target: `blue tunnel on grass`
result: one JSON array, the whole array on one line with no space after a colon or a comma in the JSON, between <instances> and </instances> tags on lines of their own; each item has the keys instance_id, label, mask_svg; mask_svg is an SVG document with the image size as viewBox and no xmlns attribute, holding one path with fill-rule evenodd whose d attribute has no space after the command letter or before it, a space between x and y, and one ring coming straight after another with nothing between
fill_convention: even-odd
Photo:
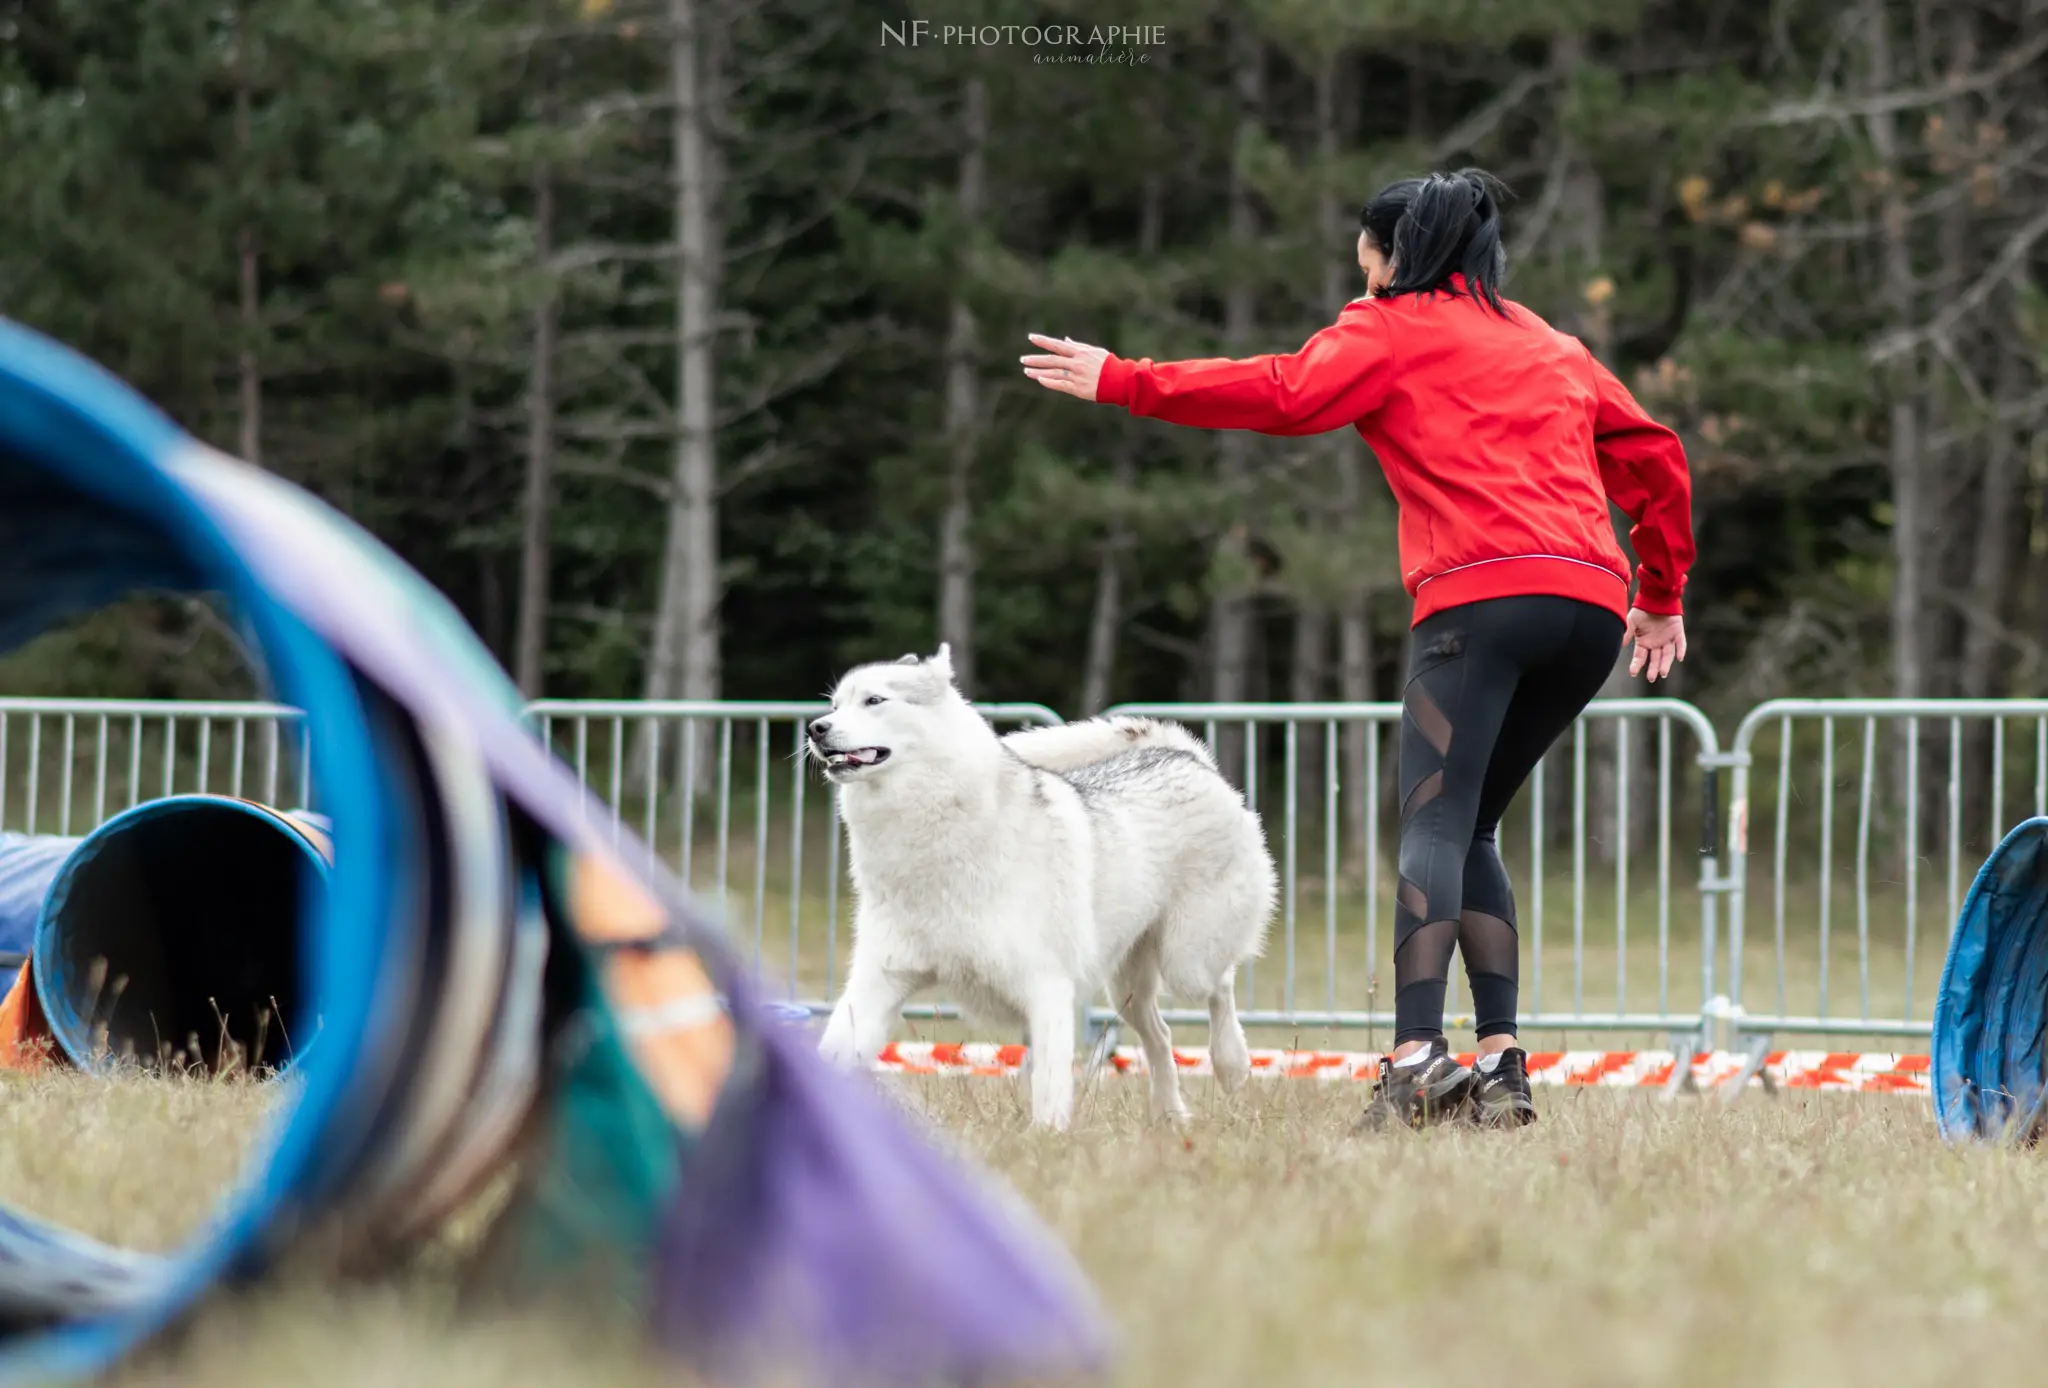
<instances>
[{"instance_id":1,"label":"blue tunnel on grass","mask_svg":"<svg viewBox=\"0 0 2048 1388\"><path fill-rule=\"evenodd\" d=\"M2032 818L2010 831L1980 868L1964 900L1949 947L1937 995L1931 1044L1931 1085L1938 1129L1948 1141L2034 1138L2044 1109L2044 1031L2048 1031L2048 818Z\"/></svg>"},{"instance_id":2,"label":"blue tunnel on grass","mask_svg":"<svg viewBox=\"0 0 2048 1388\"><path fill-rule=\"evenodd\" d=\"M289 1098L250 1171L183 1248L159 1254L116 1247L0 1205L0 1383L94 1374L165 1327L219 1283L261 1277L297 1260L326 1275L391 1268L505 1175L511 1188L471 1269L503 1288L534 1292L567 1282L643 1309L648 1339L715 1383L764 1378L790 1384L987 1382L1081 1373L1102 1363L1110 1340L1092 1291L1048 1231L982 1173L923 1138L870 1086L827 1069L809 1036L777 1020L724 938L662 862L532 736L517 689L447 601L355 524L293 486L194 440L120 381L58 344L0 318L0 652L141 590L208 595L235 609L279 700L300 709L320 808L332 824L332 868L287 842L262 878L297 895L292 920L242 918L264 941L268 968L296 974L295 1059L277 1092ZM86 929L109 931L136 902L114 886L95 899L83 872L51 889L45 925L93 906ZM116 930L67 959L62 931L34 943L60 982L120 946ZM34 872L112 853L48 848ZM14 909L36 890L27 872L0 883ZM126 876L161 870L187 890L207 885L137 857ZM140 902L136 930L179 930ZM258 817L239 811L223 833L255 833ZM45 1000L60 1015L81 995L66 987ZM145 805L130 833L170 823Z\"/></svg>"},{"instance_id":3,"label":"blue tunnel on grass","mask_svg":"<svg viewBox=\"0 0 2048 1388\"><path fill-rule=\"evenodd\" d=\"M80 841L54 874L33 934L34 986L54 1040L73 1064L88 1069L99 1057L161 1060L170 1055L213 1072L224 1068L230 1046L249 1064L277 1066L289 1061L292 1032L301 1018L298 919L305 880L324 881L328 863L306 824L259 804L216 795L179 795L139 804L105 822Z\"/></svg>"}]
</instances>

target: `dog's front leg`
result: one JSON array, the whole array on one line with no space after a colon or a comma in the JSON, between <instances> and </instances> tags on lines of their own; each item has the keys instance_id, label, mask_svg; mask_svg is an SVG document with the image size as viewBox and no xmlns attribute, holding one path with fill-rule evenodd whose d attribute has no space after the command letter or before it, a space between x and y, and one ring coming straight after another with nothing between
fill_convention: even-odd
<instances>
[{"instance_id":1,"label":"dog's front leg","mask_svg":"<svg viewBox=\"0 0 2048 1388\"><path fill-rule=\"evenodd\" d=\"M865 958L856 950L843 993L835 1006L820 1041L820 1054L830 1062L851 1069L870 1065L882 1049L906 999L927 981L912 973L894 970Z\"/></svg>"},{"instance_id":2,"label":"dog's front leg","mask_svg":"<svg viewBox=\"0 0 2048 1388\"><path fill-rule=\"evenodd\" d=\"M1075 1044L1075 989L1070 979L1059 977L1038 980L1028 993L1026 1010L1030 1055L1033 1120L1059 1130L1068 1126L1073 1103Z\"/></svg>"}]
</instances>

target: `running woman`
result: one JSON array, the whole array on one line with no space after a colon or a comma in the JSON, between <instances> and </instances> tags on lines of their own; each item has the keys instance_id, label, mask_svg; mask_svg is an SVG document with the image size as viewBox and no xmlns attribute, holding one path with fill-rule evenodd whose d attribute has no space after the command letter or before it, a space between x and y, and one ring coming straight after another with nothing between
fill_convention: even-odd
<instances>
[{"instance_id":1,"label":"running woman","mask_svg":"<svg viewBox=\"0 0 2048 1388\"><path fill-rule=\"evenodd\" d=\"M1365 1126L1421 1125L1460 1113L1494 1126L1535 1120L1524 1052L1516 1046L1519 945L1514 897L1495 839L1500 818L1539 760L1596 695L1631 640L1630 674L1664 679L1687 652L1680 601L1694 553L1688 468L1678 436L1652 419L1582 343L1499 294L1505 271L1497 181L1479 169L1390 183L1363 208L1356 255L1368 289L1294 354L1165 362L1121 358L1099 347L1032 333L1024 374L1050 389L1180 425L1302 437L1352 426L1373 448L1397 501L1403 586L1414 599L1412 657L1404 689L1399 765L1401 808L1395 937L1395 1050L1374 1091ZM1480 1052L1475 1072L1451 1056L1442 1026L1453 947L1465 959ZM1631 519L1636 583L1610 525L1610 500Z\"/></svg>"}]
</instances>

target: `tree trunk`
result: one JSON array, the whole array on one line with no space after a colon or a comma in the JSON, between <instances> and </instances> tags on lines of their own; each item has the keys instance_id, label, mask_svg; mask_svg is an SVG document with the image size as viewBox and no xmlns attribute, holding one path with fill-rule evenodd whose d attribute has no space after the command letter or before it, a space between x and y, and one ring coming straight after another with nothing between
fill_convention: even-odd
<instances>
[{"instance_id":1,"label":"tree trunk","mask_svg":"<svg viewBox=\"0 0 2048 1388\"><path fill-rule=\"evenodd\" d=\"M554 442L554 370L558 309L552 266L554 227L554 183L551 169L544 160L534 171L535 256L545 283L535 311L527 397L527 440L515 672L521 692L531 700L543 695L551 551L550 536Z\"/></svg>"},{"instance_id":2,"label":"tree trunk","mask_svg":"<svg viewBox=\"0 0 2048 1388\"><path fill-rule=\"evenodd\" d=\"M648 698L715 698L717 682L719 576L713 383L716 308L720 270L714 211L713 152L698 0L670 0L672 39L674 220L677 236L676 427L660 600L647 679Z\"/></svg>"},{"instance_id":3,"label":"tree trunk","mask_svg":"<svg viewBox=\"0 0 2048 1388\"><path fill-rule=\"evenodd\" d=\"M938 619L939 638L948 644L958 686L971 696L975 688L975 552L972 532L973 506L971 487L979 436L976 323L972 309L964 293L954 297L945 354L946 390L944 421L947 457L947 496L941 523L939 553L940 583ZM966 83L963 120L965 145L958 168L959 216L963 234L971 240L984 216L988 116L986 84L979 76ZM957 272L965 279L968 269L964 256Z\"/></svg>"},{"instance_id":4,"label":"tree trunk","mask_svg":"<svg viewBox=\"0 0 2048 1388\"><path fill-rule=\"evenodd\" d=\"M1098 550L1095 595L1091 613L1081 696L1081 712L1084 717L1094 717L1110 704L1118 633L1122 622L1124 554L1129 545L1128 525L1121 515L1114 519ZM1129 495L1135 481L1134 450L1127 442L1115 455L1112 485L1119 498Z\"/></svg>"},{"instance_id":5,"label":"tree trunk","mask_svg":"<svg viewBox=\"0 0 2048 1388\"><path fill-rule=\"evenodd\" d=\"M257 348L260 326L259 244L251 210L245 205L238 235L238 324L241 341L238 357L239 430L238 451L247 463L262 464L262 390ZM236 139L242 162L245 198L252 196L255 185L251 80L249 74L249 17L246 4L236 5L236 44L234 62Z\"/></svg>"},{"instance_id":6,"label":"tree trunk","mask_svg":"<svg viewBox=\"0 0 2048 1388\"><path fill-rule=\"evenodd\" d=\"M1893 694L1900 698L1919 698L1927 692L1925 598L1927 584L1926 493L1922 472L1916 358L1908 357L1893 368L1889 460L1893 484L1892 546L1895 564L1891 616ZM1893 113L1883 110L1868 116L1869 133L1882 181L1880 228L1881 272L1879 292L1894 329L1907 330L1914 325L1915 297L1907 215ZM1886 91L1892 82L1892 60L1885 0L1864 0L1869 91Z\"/></svg>"},{"instance_id":7,"label":"tree trunk","mask_svg":"<svg viewBox=\"0 0 2048 1388\"><path fill-rule=\"evenodd\" d=\"M1235 82L1239 105L1236 152L1233 159L1228 194L1229 236L1236 268L1225 294L1225 347L1232 356L1248 355L1256 327L1256 288L1245 268L1252 260L1257 218L1247 161L1249 145L1260 129L1264 91L1264 45L1248 23L1239 23L1235 37L1237 48ZM1226 527L1216 547L1210 629L1211 699L1225 703L1244 701L1248 688L1255 607L1244 578L1248 557L1249 528L1241 520ZM1219 440L1219 483L1230 508L1240 514L1249 501L1250 438L1234 430ZM1242 785L1243 750L1241 728L1219 729L1219 753L1225 774Z\"/></svg>"},{"instance_id":8,"label":"tree trunk","mask_svg":"<svg viewBox=\"0 0 2048 1388\"><path fill-rule=\"evenodd\" d=\"M1995 433L1967 429L1969 406L1959 409L1955 388L1931 390L1926 404L1930 430L1961 439L1940 450L1928 450L1922 468L1935 494L1928 497L1930 593L1965 594L1971 587L1988 533L1974 526L1983 506L1988 476L1988 455ZM1964 680L1965 645L1983 624L1965 612L1961 621L1930 619L1927 682L1929 695L1959 694ZM1969 198L1957 198L1941 213L1936 260L1959 286L1975 276L1976 211ZM1947 71L1969 72L1977 61L1971 13L1959 7L1947 13ZM1944 105L1945 139L1952 140L1972 127L1969 98L1958 95ZM1996 363L1961 341L1952 355L1968 370L1987 364L1995 373ZM1995 334L1984 335L1990 354L1996 354ZM1983 754L1989 752L1987 726ZM1930 18L1924 7L1918 17Z\"/></svg>"},{"instance_id":9,"label":"tree trunk","mask_svg":"<svg viewBox=\"0 0 2048 1388\"><path fill-rule=\"evenodd\" d=\"M1623 766L1621 725L1614 723L1591 736L1587 746L1586 817L1588 841L1595 861L1611 865L1626 847L1634 847L1648 825L1647 811L1653 806L1655 762L1644 755L1647 739L1629 733L1627 765ZM1599 172L1574 148L1559 203L1560 234L1554 242L1580 284L1590 287L1602 273L1605 247L1605 190ZM1597 358L1613 369L1611 318L1603 302L1588 293L1574 306L1573 327ZM1574 788L1567 761L1564 775L1551 775L1546 817L1559 835L1569 835ZM1583 59L1583 39L1575 33L1558 36L1553 42L1552 57L1560 72L1572 72ZM1595 698L1625 698L1638 692L1620 659ZM1629 814L1622 820L1623 777L1627 777ZM1570 733L1560 743L1562 756L1571 756Z\"/></svg>"},{"instance_id":10,"label":"tree trunk","mask_svg":"<svg viewBox=\"0 0 2048 1388\"><path fill-rule=\"evenodd\" d=\"M1317 172L1318 176L1314 226L1318 235L1329 238L1334 252L1323 257L1319 298L1327 315L1334 319L1350 296L1346 291L1356 281L1355 234L1347 235L1345 211L1337 196L1334 174L1340 148L1339 113L1340 54L1332 53L1317 68L1314 81ZM1319 590L1294 592L1289 697L1295 703L1318 703L1329 697L1330 642L1333 618L1329 593ZM1319 446L1317 459L1329 472L1317 481L1318 502L1297 509L1296 522L1305 530L1325 535L1333 545L1342 543L1344 517L1320 503L1330 485L1343 492L1343 439L1357 437L1348 430L1331 436L1326 446ZM1325 725L1319 721L1301 725L1297 735L1298 790L1305 812L1321 822L1326 778Z\"/></svg>"},{"instance_id":11,"label":"tree trunk","mask_svg":"<svg viewBox=\"0 0 2048 1388\"><path fill-rule=\"evenodd\" d=\"M1932 576L1928 559L1928 489L1923 462L1919 396L1923 383L1917 350L1895 362L1888 373L1888 463L1892 484L1891 544L1894 562L1890 618L1892 694L1901 699L1923 698L1930 693L1926 663L1929 648L1926 595ZM1880 273L1877 291L1892 330L1907 331L1915 325L1916 301L1908 219L1894 116L1881 110L1866 119L1881 186L1879 229ZM1867 91L1878 94L1889 89L1894 76L1885 0L1863 0ZM1939 795L1946 773L1938 780L1921 777L1924 791L1918 817L1928 844L1942 819ZM1943 729L1931 726L1920 744L1926 768L1947 763ZM1894 803L1904 805L1907 792L1906 733L1902 723L1896 752Z\"/></svg>"},{"instance_id":12,"label":"tree trunk","mask_svg":"<svg viewBox=\"0 0 2048 1388\"><path fill-rule=\"evenodd\" d=\"M1113 462L1112 485L1117 510L1098 549L1095 597L1091 615L1081 697L1082 716L1095 716L1111 703L1118 638L1122 623L1124 564L1132 542L1129 525L1122 508L1128 503L1136 482L1138 433L1128 427L1123 433ZM1163 228L1164 179L1155 171L1144 176L1139 233L1140 258L1149 263L1158 252Z\"/></svg>"},{"instance_id":13,"label":"tree trunk","mask_svg":"<svg viewBox=\"0 0 2048 1388\"><path fill-rule=\"evenodd\" d=\"M1317 202L1317 226L1332 238L1320 292L1326 314L1333 320L1363 288L1355 257L1357 228L1336 184L1335 170L1345 138L1355 133L1356 103L1342 100L1342 55L1331 54L1319 68L1316 87L1317 142L1325 176ZM1360 572L1345 584L1333 615L1337 648L1336 697L1347 704L1372 702L1375 655L1371 613L1372 583ZM1370 489L1371 460L1361 438L1352 429L1334 433L1328 441L1331 471L1337 502L1330 518L1334 533L1360 553L1365 545L1367 519L1379 499ZM1366 843L1368 807L1378 790L1369 777L1369 740L1378 736L1377 725L1361 721L1344 724L1340 740L1339 797L1347 846L1339 860L1352 861ZM1392 783L1384 765L1380 780Z\"/></svg>"},{"instance_id":14,"label":"tree trunk","mask_svg":"<svg viewBox=\"0 0 2048 1388\"><path fill-rule=\"evenodd\" d=\"M712 700L719 696L721 573L718 546L717 455L713 390L716 319L722 267L722 239L717 210L716 109L720 86L706 10L698 0L670 0L674 220L677 240L676 386L674 451L657 612L645 682L646 698ZM710 770L704 748L708 724L691 724L693 743L678 746L678 759L694 765L692 794L706 784Z\"/></svg>"}]
</instances>

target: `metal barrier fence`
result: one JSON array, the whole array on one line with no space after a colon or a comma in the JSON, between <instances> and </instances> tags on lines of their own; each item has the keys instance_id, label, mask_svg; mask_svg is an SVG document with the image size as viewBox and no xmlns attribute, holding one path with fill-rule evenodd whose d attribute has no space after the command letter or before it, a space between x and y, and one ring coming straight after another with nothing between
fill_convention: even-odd
<instances>
[{"instance_id":1,"label":"metal barrier fence","mask_svg":"<svg viewBox=\"0 0 2048 1388\"><path fill-rule=\"evenodd\" d=\"M1499 829L1499 845L1515 882L1523 947L1522 1023L1532 1030L1698 1033L1715 985L1718 926L1715 784L1718 744L1711 722L1692 705L1665 699L1597 700L1535 773ZM1394 878L1398 816L1393 802L1399 703L1339 704L1133 704L1109 712L1176 719L1199 729L1262 817L1281 877L1283 897L1266 956L1240 977L1240 1014L1247 1027L1390 1029L1392 932L1380 929ZM1459 970L1453 969L1447 1021L1461 1027ZM1174 1023L1201 1023L1205 1013L1169 1011Z\"/></svg>"},{"instance_id":2,"label":"metal barrier fence","mask_svg":"<svg viewBox=\"0 0 2048 1388\"><path fill-rule=\"evenodd\" d=\"M1705 714L1675 699L1598 700L1534 775L1500 830L1520 908L1524 1022L1533 1031L1924 1036L1948 932L1975 867L2019 815L2048 813L2048 701L1770 701L1743 717L1726 754ZM844 972L846 867L830 795L801 759L803 726L824 703L544 701L530 708L539 733L687 883L721 905L729 927L789 1000L826 1007ZM1241 1016L1253 1028L1300 1030L1391 1026L1391 898L1398 817L1393 795L1398 704L1128 705L1112 711L1175 718L1204 733L1263 820L1283 881L1267 955L1240 980ZM212 790L290 808L314 803L297 711L279 704L0 699L0 830L79 834L144 798ZM1057 723L1049 708L1018 704L982 706L1000 726ZM1719 780L1732 772L1726 875L1717 849ZM939 999L907 1008L912 1018L956 1015ZM1204 1020L1189 1010L1168 1014L1178 1025Z\"/></svg>"},{"instance_id":3,"label":"metal barrier fence","mask_svg":"<svg viewBox=\"0 0 2048 1388\"><path fill-rule=\"evenodd\" d=\"M1729 1021L1738 1033L1928 1036L1934 991L1964 892L1978 867L2018 816L2048 814L2048 700L1877 700L1773 700L1752 710L1738 726L1728 760L1732 767ZM1768 950L1759 961L1750 949L1752 843L1769 845Z\"/></svg>"},{"instance_id":4,"label":"metal barrier fence","mask_svg":"<svg viewBox=\"0 0 2048 1388\"><path fill-rule=\"evenodd\" d=\"M81 834L140 801L181 793L212 792L256 799L281 808L311 808L308 764L296 709L265 703L0 698L0 830L66 835Z\"/></svg>"}]
</instances>

